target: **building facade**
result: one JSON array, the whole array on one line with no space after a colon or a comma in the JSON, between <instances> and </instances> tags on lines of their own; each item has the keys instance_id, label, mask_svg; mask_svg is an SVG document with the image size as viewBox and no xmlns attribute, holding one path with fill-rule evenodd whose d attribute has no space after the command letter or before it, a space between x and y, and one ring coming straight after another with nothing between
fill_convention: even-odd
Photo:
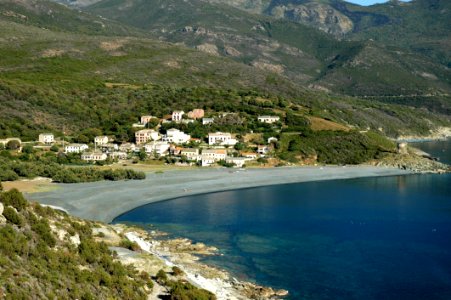
<instances>
[{"instance_id":1,"label":"building facade","mask_svg":"<svg viewBox=\"0 0 451 300\"><path fill-rule=\"evenodd\" d=\"M159 133L152 129L143 129L145 130L140 130L135 132L135 139L137 144L143 144L149 141L155 141L160 139L161 138Z\"/></svg>"},{"instance_id":2,"label":"building facade","mask_svg":"<svg viewBox=\"0 0 451 300\"><path fill-rule=\"evenodd\" d=\"M51 133L43 133L39 135L39 143L46 144L50 144L54 143L54 135Z\"/></svg>"},{"instance_id":3,"label":"building facade","mask_svg":"<svg viewBox=\"0 0 451 300\"><path fill-rule=\"evenodd\" d=\"M234 146L237 142L237 140L231 137L233 136L229 133L215 132L217 133L210 133L208 137L209 145L217 145L230 146Z\"/></svg>"},{"instance_id":4,"label":"building facade","mask_svg":"<svg viewBox=\"0 0 451 300\"><path fill-rule=\"evenodd\" d=\"M276 122L280 121L280 117L276 116L258 116L258 120L259 122L271 124Z\"/></svg>"},{"instance_id":5,"label":"building facade","mask_svg":"<svg viewBox=\"0 0 451 300\"><path fill-rule=\"evenodd\" d=\"M70 144L65 146L65 153L81 153L88 149L89 149L88 145L84 144Z\"/></svg>"}]
</instances>

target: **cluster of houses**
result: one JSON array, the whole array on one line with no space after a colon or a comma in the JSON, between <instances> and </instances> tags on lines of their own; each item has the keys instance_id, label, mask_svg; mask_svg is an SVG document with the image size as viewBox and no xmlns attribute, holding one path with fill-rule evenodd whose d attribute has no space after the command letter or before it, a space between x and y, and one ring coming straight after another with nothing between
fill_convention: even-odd
<instances>
[{"instance_id":1,"label":"cluster of houses","mask_svg":"<svg viewBox=\"0 0 451 300\"><path fill-rule=\"evenodd\" d=\"M146 129L147 124L155 119L162 123L170 122L179 123L189 123L199 120L204 125L212 124L215 120L214 118L204 118L204 110L200 109L195 109L187 113L183 111L175 111L161 120L153 116L149 115L141 116L139 123L133 124L134 128L145 128L135 131L135 143L123 143L119 145L113 142L113 139L107 136L96 136L94 139L94 149L90 148L87 144L79 143L63 144L64 153L79 153L82 160L95 162L98 161L104 161L109 158L122 160L127 158L134 153L138 153L144 151L147 155L155 157L163 157L169 155L176 157L183 157L190 162L194 162L202 166L209 166L221 161L241 167L247 162L266 155L271 150L269 145L263 145L259 145L256 153L252 152L241 152L238 158L236 151L233 156L229 156L230 152L228 148L236 145L238 141L231 133L225 132L213 132L208 134L208 138L205 144L199 139L192 138L189 134L174 128L167 130L165 134L160 134L160 132L154 129ZM39 143L49 146L55 144L55 136L51 133L43 133L39 135ZM279 116L258 116L258 122L271 124L280 121ZM185 144L200 145L190 148L184 148L180 146ZM269 144L278 140L275 138L269 138L267 143ZM0 140L0 143L7 143L10 139Z\"/></svg>"}]
</instances>

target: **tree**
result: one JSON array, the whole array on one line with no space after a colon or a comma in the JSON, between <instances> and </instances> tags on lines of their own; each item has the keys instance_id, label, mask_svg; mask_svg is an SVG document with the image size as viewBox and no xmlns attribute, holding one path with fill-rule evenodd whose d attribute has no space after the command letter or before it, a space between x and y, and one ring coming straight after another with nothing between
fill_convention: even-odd
<instances>
[{"instance_id":1,"label":"tree","mask_svg":"<svg viewBox=\"0 0 451 300\"><path fill-rule=\"evenodd\" d=\"M25 145L22 149L23 154L24 153L31 154L35 151L34 150L32 145Z\"/></svg>"},{"instance_id":2,"label":"tree","mask_svg":"<svg viewBox=\"0 0 451 300\"><path fill-rule=\"evenodd\" d=\"M13 140L9 141L6 145L6 149L9 150L15 150L19 149L21 145L19 141L15 140Z\"/></svg>"},{"instance_id":3,"label":"tree","mask_svg":"<svg viewBox=\"0 0 451 300\"><path fill-rule=\"evenodd\" d=\"M140 160L142 160L142 161L146 159L147 158L147 154L144 149L141 149L138 155Z\"/></svg>"},{"instance_id":4,"label":"tree","mask_svg":"<svg viewBox=\"0 0 451 300\"><path fill-rule=\"evenodd\" d=\"M58 152L59 151L59 147L55 145L53 145L50 149L50 151L54 152Z\"/></svg>"},{"instance_id":5,"label":"tree","mask_svg":"<svg viewBox=\"0 0 451 300\"><path fill-rule=\"evenodd\" d=\"M235 143L234 149L239 151L244 149L245 148L245 144L243 143L237 143L236 145Z\"/></svg>"}]
</instances>

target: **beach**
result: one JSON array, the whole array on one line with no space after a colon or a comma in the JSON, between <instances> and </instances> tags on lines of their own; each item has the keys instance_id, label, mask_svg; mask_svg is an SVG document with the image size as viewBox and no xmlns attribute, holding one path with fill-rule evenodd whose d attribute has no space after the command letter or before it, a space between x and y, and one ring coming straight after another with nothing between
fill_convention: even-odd
<instances>
[{"instance_id":1,"label":"beach","mask_svg":"<svg viewBox=\"0 0 451 300\"><path fill-rule=\"evenodd\" d=\"M75 184L54 184L58 187L47 191L26 194L27 199L41 203L63 208L72 215L85 219L110 223L118 216L133 209L150 203L192 195L247 188L271 185L315 181L382 176L391 176L411 174L411 171L387 167L361 166L309 166L307 167L291 167L248 169L228 169L224 168L176 170L148 173L145 180L122 181L113 182L109 181Z\"/></svg>"}]
</instances>

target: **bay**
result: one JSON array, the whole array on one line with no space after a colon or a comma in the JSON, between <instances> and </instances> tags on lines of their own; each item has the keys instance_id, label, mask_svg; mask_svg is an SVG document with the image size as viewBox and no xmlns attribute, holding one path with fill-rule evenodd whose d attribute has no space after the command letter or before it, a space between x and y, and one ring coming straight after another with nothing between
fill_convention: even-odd
<instances>
[{"instance_id":1,"label":"bay","mask_svg":"<svg viewBox=\"0 0 451 300\"><path fill-rule=\"evenodd\" d=\"M221 255L203 258L204 262L226 269L238 278L289 290L291 299L451 299L451 174L441 175L417 175L340 180L271 186L215 193L186 197L143 206L118 217L114 222L129 222L139 224L151 224L176 236L185 237L219 247ZM440 149L449 146L449 141L438 145L434 144L422 146Z\"/></svg>"}]
</instances>

